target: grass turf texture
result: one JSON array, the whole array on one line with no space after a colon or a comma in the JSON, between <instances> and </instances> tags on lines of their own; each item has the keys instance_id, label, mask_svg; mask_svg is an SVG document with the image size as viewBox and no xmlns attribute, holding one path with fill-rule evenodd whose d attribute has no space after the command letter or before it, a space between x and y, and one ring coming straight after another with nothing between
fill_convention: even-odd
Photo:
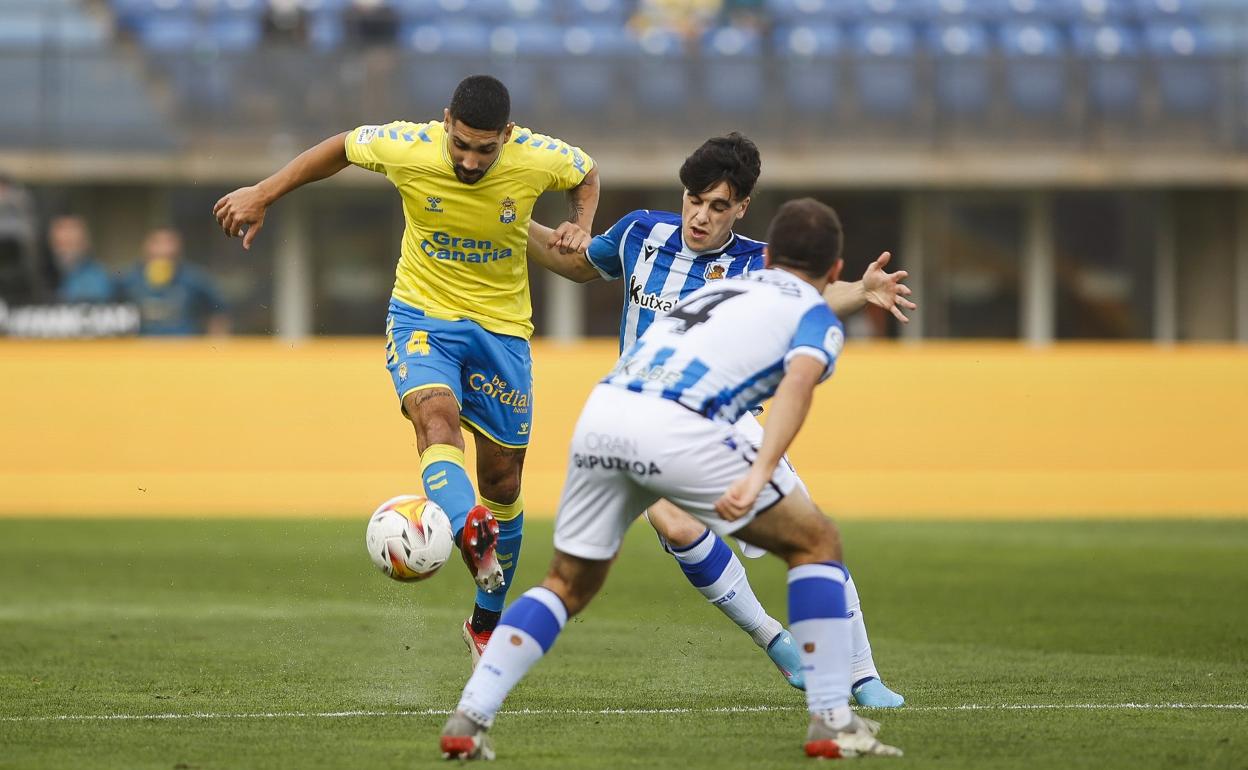
<instances>
[{"instance_id":1,"label":"grass turf texture","mask_svg":"<svg viewBox=\"0 0 1248 770\"><path fill-rule=\"evenodd\" d=\"M424 767L437 761L436 737L445 716L392 713L452 708L469 671L459 629L472 599L468 579L457 562L426 584L400 585L377 574L362 550L364 521L0 521L0 768ZM1248 687L1248 522L998 523L850 523L844 526L848 561L860 586L878 664L913 709L872 713L908 756L883 762L900 767L1247 767L1248 712L1227 710L941 710L963 704L1246 703ZM509 699L507 709L564 710L691 708L698 714L503 714L494 729L501 766L520 768L653 767L803 767L804 703L749 640L691 590L644 524L635 526L604 592ZM71 721L30 719L66 715L311 712L388 711L383 716ZM550 522L530 521L517 584L521 590L538 581L550 555ZM749 564L754 585L772 613L784 618L784 568L771 558ZM769 707L756 713L705 713L708 708Z\"/></svg>"}]
</instances>

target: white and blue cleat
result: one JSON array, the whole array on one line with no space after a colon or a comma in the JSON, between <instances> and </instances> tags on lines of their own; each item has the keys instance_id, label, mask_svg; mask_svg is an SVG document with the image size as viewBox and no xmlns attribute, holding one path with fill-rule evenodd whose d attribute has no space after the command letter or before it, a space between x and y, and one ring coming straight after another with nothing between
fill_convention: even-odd
<instances>
[{"instance_id":1,"label":"white and blue cleat","mask_svg":"<svg viewBox=\"0 0 1248 770\"><path fill-rule=\"evenodd\" d=\"M905 701L903 696L891 690L879 679L875 677L870 677L855 684L851 691L855 701L859 706L877 708L897 708L903 706Z\"/></svg>"},{"instance_id":2,"label":"white and blue cleat","mask_svg":"<svg viewBox=\"0 0 1248 770\"><path fill-rule=\"evenodd\" d=\"M780 671L790 685L800 690L805 690L805 685L799 653L792 636L786 628L776 635L768 645L766 649L767 655Z\"/></svg>"}]
</instances>

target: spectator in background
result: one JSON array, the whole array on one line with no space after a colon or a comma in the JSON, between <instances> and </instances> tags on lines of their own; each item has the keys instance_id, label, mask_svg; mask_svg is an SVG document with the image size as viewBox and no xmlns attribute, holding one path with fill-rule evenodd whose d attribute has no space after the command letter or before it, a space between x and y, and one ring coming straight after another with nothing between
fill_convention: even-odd
<instances>
[{"instance_id":1,"label":"spectator in background","mask_svg":"<svg viewBox=\"0 0 1248 770\"><path fill-rule=\"evenodd\" d=\"M636 31L641 33L654 28L666 29L678 33L688 41L697 41L703 32L712 25L723 9L724 0L641 0L630 23Z\"/></svg>"},{"instance_id":2,"label":"spectator in background","mask_svg":"<svg viewBox=\"0 0 1248 770\"><path fill-rule=\"evenodd\" d=\"M229 333L229 324L224 299L207 274L183 260L181 236L171 228L159 228L149 233L144 242L143 261L122 279L120 297L138 305L141 318L140 335L191 335L205 333L217 335Z\"/></svg>"},{"instance_id":3,"label":"spectator in background","mask_svg":"<svg viewBox=\"0 0 1248 770\"><path fill-rule=\"evenodd\" d=\"M44 282L39 263L39 256L36 249L36 226L33 202L29 193L7 176L0 174L0 301L10 304L26 304L44 299Z\"/></svg>"},{"instance_id":4,"label":"spectator in background","mask_svg":"<svg viewBox=\"0 0 1248 770\"><path fill-rule=\"evenodd\" d=\"M767 16L763 0L724 0L722 23L727 26L749 29L760 32L766 31L767 25Z\"/></svg>"},{"instance_id":5,"label":"spectator in background","mask_svg":"<svg viewBox=\"0 0 1248 770\"><path fill-rule=\"evenodd\" d=\"M308 17L301 0L271 0L266 9L264 19L266 40L271 43L305 44L308 40Z\"/></svg>"},{"instance_id":6,"label":"spectator in background","mask_svg":"<svg viewBox=\"0 0 1248 770\"><path fill-rule=\"evenodd\" d=\"M398 19L393 8L382 0L354 0L343 13L349 39L359 45L392 45L397 39Z\"/></svg>"},{"instance_id":7,"label":"spectator in background","mask_svg":"<svg viewBox=\"0 0 1248 770\"><path fill-rule=\"evenodd\" d=\"M66 303L89 302L108 302L115 298L114 281L107 271L97 262L91 252L91 245L87 225L81 217L69 215L53 218L48 229L49 246L59 277L57 299Z\"/></svg>"}]
</instances>

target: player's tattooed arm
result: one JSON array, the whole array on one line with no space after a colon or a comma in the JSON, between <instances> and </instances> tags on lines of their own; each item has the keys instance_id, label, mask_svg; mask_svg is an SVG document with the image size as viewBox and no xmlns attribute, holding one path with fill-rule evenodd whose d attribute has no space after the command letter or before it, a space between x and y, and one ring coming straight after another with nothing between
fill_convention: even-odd
<instances>
[{"instance_id":1,"label":"player's tattooed arm","mask_svg":"<svg viewBox=\"0 0 1248 770\"><path fill-rule=\"evenodd\" d=\"M536 263L546 269L570 280L580 283L591 281L601 277L589 262L585 249L572 252L563 252L551 245L555 230L534 221L530 222L528 238L528 255Z\"/></svg>"},{"instance_id":2,"label":"player's tattooed arm","mask_svg":"<svg viewBox=\"0 0 1248 770\"><path fill-rule=\"evenodd\" d=\"M600 192L599 173L595 165L577 186L568 191L569 203L569 220L555 229L548 244L550 248L555 249L565 254L573 254L584 251L588 248L593 221L597 209Z\"/></svg>"},{"instance_id":3,"label":"player's tattooed arm","mask_svg":"<svg viewBox=\"0 0 1248 770\"><path fill-rule=\"evenodd\" d=\"M908 298L912 292L904 282L909 274L904 270L891 273L884 271L891 258L890 252L885 252L869 265L862 279L856 282L839 281L828 285L824 292L825 301L839 317L846 317L859 311L869 303L887 310L902 323L909 323L904 311L917 309L917 305Z\"/></svg>"}]
</instances>

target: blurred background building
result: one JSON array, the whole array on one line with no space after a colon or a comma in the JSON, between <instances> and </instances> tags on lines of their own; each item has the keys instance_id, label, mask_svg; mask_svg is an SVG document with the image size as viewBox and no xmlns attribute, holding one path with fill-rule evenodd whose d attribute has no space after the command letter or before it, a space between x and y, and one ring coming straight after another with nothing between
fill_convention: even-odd
<instances>
[{"instance_id":1,"label":"blurred background building","mask_svg":"<svg viewBox=\"0 0 1248 770\"><path fill-rule=\"evenodd\" d=\"M763 178L741 232L758 238L781 199L810 193L838 207L847 226L847 272L855 276L883 249L910 273L923 308L904 330L882 315L857 321L856 334L921 338L1236 340L1248 342L1248 0L0 0L0 277L10 303L55 296L61 276L44 232L56 217L79 216L89 229L92 258L118 279L140 259L148 232L171 225L181 237L184 260L211 275L215 327L256 334L380 334L403 222L398 198L381 177L353 170L280 201L252 252L221 236L210 214L213 202L232 187L256 181L320 138L363 124L438 118L459 78L477 72L496 74L511 88L515 121L578 144L599 161L605 190L597 221L600 230L631 209L679 206L679 163L704 137L736 129L756 139L764 152ZM567 338L616 333L622 289L614 284L579 287L535 273L533 290L538 334ZM537 218L555 225L564 206L549 195Z\"/></svg>"}]
</instances>

